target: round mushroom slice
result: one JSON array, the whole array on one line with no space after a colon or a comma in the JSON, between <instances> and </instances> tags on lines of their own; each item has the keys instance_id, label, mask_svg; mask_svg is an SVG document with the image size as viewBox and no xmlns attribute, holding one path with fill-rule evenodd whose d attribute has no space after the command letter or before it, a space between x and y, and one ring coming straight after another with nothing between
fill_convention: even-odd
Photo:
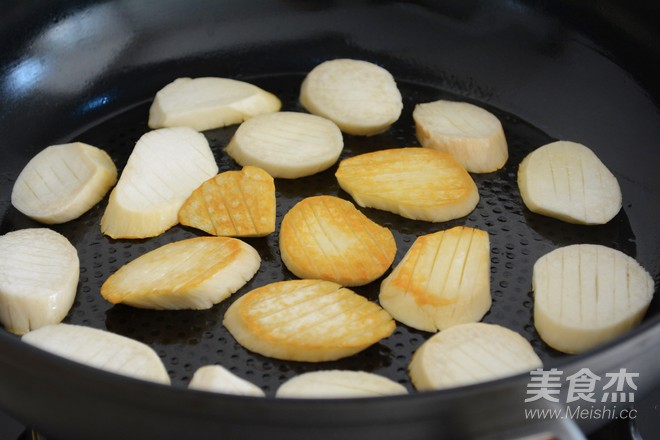
<instances>
[{"instance_id":1,"label":"round mushroom slice","mask_svg":"<svg viewBox=\"0 0 660 440\"><path fill-rule=\"evenodd\" d=\"M391 335L395 328L395 323L391 316L375 303L335 283L317 280L296 280L273 283L256 289L242 296L231 305L225 314L223 323L239 344L251 351L273 358L296 361L319 362L335 360L355 354Z\"/></svg>"},{"instance_id":2,"label":"round mushroom slice","mask_svg":"<svg viewBox=\"0 0 660 440\"><path fill-rule=\"evenodd\" d=\"M531 371L543 365L528 341L516 332L495 324L477 323L468 323L451 327L432 336L415 352L409 366L410 377L416 389L421 390L444 389L478 383Z\"/></svg>"},{"instance_id":3,"label":"round mushroom slice","mask_svg":"<svg viewBox=\"0 0 660 440\"><path fill-rule=\"evenodd\" d=\"M226 149L227 154L242 166L250 165L262 168L273 177L292 179L311 175L327 169L337 161L343 148L343 139L340 129L331 121L321 117L304 113L288 112L280 112L253 117L240 125Z\"/></svg>"},{"instance_id":4,"label":"round mushroom slice","mask_svg":"<svg viewBox=\"0 0 660 440\"><path fill-rule=\"evenodd\" d=\"M563 247L551 252L538 259L533 268L534 313L535 326L541 338L554 349L568 353L579 353L606 342L638 325L642 319L652 299L654 291L654 281L648 272L635 260L619 251L601 245L582 244Z\"/></svg>"},{"instance_id":5,"label":"round mushroom slice","mask_svg":"<svg viewBox=\"0 0 660 440\"><path fill-rule=\"evenodd\" d=\"M479 200L479 193L475 183L465 169L449 154L431 149L414 147L382 150L355 156L342 160L335 175L341 188L350 194L359 206L379 209L395 213L407 218L435 222L442 222L465 216L474 210Z\"/></svg>"},{"instance_id":6,"label":"round mushroom slice","mask_svg":"<svg viewBox=\"0 0 660 440\"><path fill-rule=\"evenodd\" d=\"M365 61L349 59L335 59L320 64L310 71L302 83L299 102L311 113L330 119L345 133L356 135L373 135L384 131L399 118L403 107L401 95L391 74L380 66Z\"/></svg>"},{"instance_id":7,"label":"round mushroom slice","mask_svg":"<svg viewBox=\"0 0 660 440\"><path fill-rule=\"evenodd\" d=\"M616 178L600 160L592 150L581 144L565 141L557 141L541 147L532 152L521 162L518 172L518 184L523 201L530 211L571 223L591 225L608 223L620 210L622 205L622 194Z\"/></svg>"},{"instance_id":8,"label":"round mushroom slice","mask_svg":"<svg viewBox=\"0 0 660 440\"><path fill-rule=\"evenodd\" d=\"M396 243L390 230L373 222L358 210L351 202L332 196L317 196L304 199L288 211L281 224L279 245L282 260L288 269L300 278L329 280L345 286L357 286L366 284L380 277L392 264L396 251Z\"/></svg>"},{"instance_id":9,"label":"round mushroom slice","mask_svg":"<svg viewBox=\"0 0 660 440\"><path fill-rule=\"evenodd\" d=\"M0 237L0 321L8 331L20 335L49 324L59 323L68 313L74 301L79 277L79 259L76 249L65 237L54 231L44 228L31 228L7 233Z\"/></svg>"},{"instance_id":10,"label":"round mushroom slice","mask_svg":"<svg viewBox=\"0 0 660 440\"><path fill-rule=\"evenodd\" d=\"M78 218L103 199L106 194L117 181L117 169L109 155L103 150L81 142L49 146L31 159L19 175L13 187L11 198L13 206L24 214L33 219L46 224L59 224Z\"/></svg>"},{"instance_id":11,"label":"round mushroom slice","mask_svg":"<svg viewBox=\"0 0 660 440\"><path fill-rule=\"evenodd\" d=\"M495 171L503 167L508 158L508 148L501 123L494 115L486 110L469 103L441 100L433 102L418 104L412 112L416 127L417 139L423 147L431 148L451 154L467 171L477 173L486 173Z\"/></svg>"}]
</instances>

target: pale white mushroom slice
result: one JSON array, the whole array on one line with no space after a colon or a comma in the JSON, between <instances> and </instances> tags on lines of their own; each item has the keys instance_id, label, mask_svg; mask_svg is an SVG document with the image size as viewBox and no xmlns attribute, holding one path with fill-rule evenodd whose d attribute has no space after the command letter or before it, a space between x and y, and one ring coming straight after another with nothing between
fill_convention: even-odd
<instances>
[{"instance_id":1,"label":"pale white mushroom slice","mask_svg":"<svg viewBox=\"0 0 660 440\"><path fill-rule=\"evenodd\" d=\"M253 247L238 239L225 237L197 237L167 244L143 255L123 266L106 280L101 288L101 294L105 299L114 304L121 303L140 308L177 310L178 309L207 309L227 298L248 282L259 269L261 260L259 254Z\"/></svg>"},{"instance_id":2,"label":"pale white mushroom slice","mask_svg":"<svg viewBox=\"0 0 660 440\"><path fill-rule=\"evenodd\" d=\"M634 259L617 250L599 245L579 244L559 248L538 259L533 268L534 312L534 324L541 338L550 346L557 350L568 353L580 353L604 343L628 331L640 323L652 299L654 292L654 281L650 274Z\"/></svg>"},{"instance_id":3,"label":"pale white mushroom slice","mask_svg":"<svg viewBox=\"0 0 660 440\"><path fill-rule=\"evenodd\" d=\"M617 179L601 161L592 150L582 144L566 141L558 141L543 146L530 153L520 164L518 172L518 184L523 201L530 211L571 223L592 225L608 223L620 210L622 205L622 195Z\"/></svg>"},{"instance_id":4,"label":"pale white mushroom slice","mask_svg":"<svg viewBox=\"0 0 660 440\"><path fill-rule=\"evenodd\" d=\"M247 396L264 397L265 393L262 389L250 382L239 377L220 365L206 365L197 369L188 385L189 389L194 389L225 394L242 395Z\"/></svg>"},{"instance_id":5,"label":"pale white mushroom slice","mask_svg":"<svg viewBox=\"0 0 660 440\"><path fill-rule=\"evenodd\" d=\"M292 179L311 175L327 169L337 161L343 148L343 138L340 130L332 121L315 115L293 112L277 112L253 117L240 125L227 147L225 152L242 166L250 165L265 169L272 177Z\"/></svg>"},{"instance_id":6,"label":"pale white mushroom slice","mask_svg":"<svg viewBox=\"0 0 660 440\"><path fill-rule=\"evenodd\" d=\"M46 326L28 333L22 337L22 341L44 350L76 362L118 374L148 381L166 384L170 384L170 380L167 370L157 353L149 346L136 340L107 331L89 327L67 324L57 324Z\"/></svg>"},{"instance_id":7,"label":"pale white mushroom slice","mask_svg":"<svg viewBox=\"0 0 660 440\"><path fill-rule=\"evenodd\" d=\"M101 221L101 232L113 238L146 238L156 236L178 223L178 212L185 201L195 189L205 181L218 173L218 168L213 154L205 137L191 128L183 127L158 129L144 134L137 142L120 177L116 186L111 193L107 207Z\"/></svg>"},{"instance_id":8,"label":"pale white mushroom slice","mask_svg":"<svg viewBox=\"0 0 660 440\"><path fill-rule=\"evenodd\" d=\"M504 166L508 158L508 148L502 125L498 118L487 110L469 103L442 100L432 102L417 104L413 112L413 118L415 122L417 138L422 146L435 149L451 154L467 171L477 173L486 173L496 171Z\"/></svg>"},{"instance_id":9,"label":"pale white mushroom slice","mask_svg":"<svg viewBox=\"0 0 660 440\"><path fill-rule=\"evenodd\" d=\"M487 231L461 226L418 237L402 260L381 284L379 302L395 319L409 326L422 330L432 332L445 329L455 325L481 320L491 307L490 280L490 254L489 237Z\"/></svg>"},{"instance_id":10,"label":"pale white mushroom slice","mask_svg":"<svg viewBox=\"0 0 660 440\"><path fill-rule=\"evenodd\" d=\"M395 322L388 313L375 303L336 283L318 280L293 280L273 283L254 289L233 302L225 314L223 323L237 342L247 349L265 356L286 360L310 362L322 362L340 359L357 353L391 335L395 328Z\"/></svg>"},{"instance_id":11,"label":"pale white mushroom slice","mask_svg":"<svg viewBox=\"0 0 660 440\"><path fill-rule=\"evenodd\" d=\"M339 370L322 370L304 373L287 380L279 387L276 393L276 397L283 398L350 398L373 397L403 394L407 394L406 387L390 379L380 375L363 371Z\"/></svg>"},{"instance_id":12,"label":"pale white mushroom slice","mask_svg":"<svg viewBox=\"0 0 660 440\"><path fill-rule=\"evenodd\" d=\"M63 223L79 217L100 202L117 180L117 169L109 155L103 150L81 142L49 146L31 159L19 175L13 187L11 201L14 207L29 217L42 223L51 224Z\"/></svg>"},{"instance_id":13,"label":"pale white mushroom slice","mask_svg":"<svg viewBox=\"0 0 660 440\"><path fill-rule=\"evenodd\" d=\"M341 188L352 196L359 206L379 209L395 213L410 219L437 222L447 221L468 215L475 208L479 201L479 193L476 185L467 171L451 156L447 153L425 148L397 148L376 151L355 156L342 160L335 175Z\"/></svg>"},{"instance_id":14,"label":"pale white mushroom slice","mask_svg":"<svg viewBox=\"0 0 660 440\"><path fill-rule=\"evenodd\" d=\"M8 331L20 335L49 324L59 323L68 313L74 301L79 277L79 259L75 247L61 234L46 228L33 228L10 232L0 237L0 321Z\"/></svg>"},{"instance_id":15,"label":"pale white mushroom slice","mask_svg":"<svg viewBox=\"0 0 660 440\"><path fill-rule=\"evenodd\" d=\"M256 115L278 111L281 106L280 100L274 95L250 83L226 78L211 77L191 78L186 77L177 79L158 91L150 108L148 125L151 129L168 127L185 126L200 131L212 129L240 123Z\"/></svg>"},{"instance_id":16,"label":"pale white mushroom slice","mask_svg":"<svg viewBox=\"0 0 660 440\"><path fill-rule=\"evenodd\" d=\"M423 343L414 354L409 367L410 378L417 390L445 389L484 382L531 371L542 366L542 362L528 341L517 333L499 325L482 323L466 323L449 328L434 335Z\"/></svg>"},{"instance_id":17,"label":"pale white mushroom slice","mask_svg":"<svg viewBox=\"0 0 660 440\"><path fill-rule=\"evenodd\" d=\"M385 69L375 64L366 61L349 59L336 59L321 63L308 73L301 86L300 101L309 112L332 120L344 133L356 135L373 135L384 131L399 118L403 106L401 94L392 75Z\"/></svg>"}]
</instances>

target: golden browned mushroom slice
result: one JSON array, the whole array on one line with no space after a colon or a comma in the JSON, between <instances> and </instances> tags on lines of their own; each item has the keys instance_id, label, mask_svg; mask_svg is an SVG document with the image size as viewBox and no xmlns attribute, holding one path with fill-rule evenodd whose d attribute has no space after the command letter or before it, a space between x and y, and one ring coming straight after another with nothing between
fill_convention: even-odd
<instances>
[{"instance_id":1,"label":"golden browned mushroom slice","mask_svg":"<svg viewBox=\"0 0 660 440\"><path fill-rule=\"evenodd\" d=\"M479 321L488 311L491 305L490 282L490 250L488 233L482 230L466 227L457 227L419 237L401 261L381 285L379 300L381 305L397 320L417 329L434 332L459 324Z\"/></svg>"},{"instance_id":2,"label":"golden browned mushroom slice","mask_svg":"<svg viewBox=\"0 0 660 440\"><path fill-rule=\"evenodd\" d=\"M449 154L426 148L402 148L383 150L351 157L340 162L336 175L341 188L351 195L358 205L389 211L410 219L440 222L466 216L475 208L479 200L479 195L476 185L465 169Z\"/></svg>"},{"instance_id":3,"label":"golden browned mushroom slice","mask_svg":"<svg viewBox=\"0 0 660 440\"><path fill-rule=\"evenodd\" d=\"M275 231L276 204L274 180L268 173L258 167L246 166L240 171L229 171L221 173L205 182L193 192L180 209L178 216L180 224L200 229L215 236L254 237L267 235Z\"/></svg>"},{"instance_id":4,"label":"golden browned mushroom slice","mask_svg":"<svg viewBox=\"0 0 660 440\"><path fill-rule=\"evenodd\" d=\"M353 355L389 336L395 330L395 323L389 314L375 303L333 282L314 280L296 280L273 283L256 289L242 296L231 305L225 314L224 325L238 342L247 349L265 356L286 360L312 362L330 361Z\"/></svg>"},{"instance_id":5,"label":"golden browned mushroom slice","mask_svg":"<svg viewBox=\"0 0 660 440\"><path fill-rule=\"evenodd\" d=\"M300 278L330 280L348 287L366 284L380 277L392 264L396 251L396 243L390 230L375 223L355 208L351 202L332 196L316 196L304 199L291 208L282 221L279 237L279 244L282 260L288 269Z\"/></svg>"},{"instance_id":6,"label":"golden browned mushroom slice","mask_svg":"<svg viewBox=\"0 0 660 440\"><path fill-rule=\"evenodd\" d=\"M260 267L260 257L257 251L249 245L235 238L219 237L198 237L167 244L143 255L123 266L106 280L101 289L101 295L112 304L122 303L140 308L161 309L207 309L225 299L235 292L251 279Z\"/></svg>"}]
</instances>

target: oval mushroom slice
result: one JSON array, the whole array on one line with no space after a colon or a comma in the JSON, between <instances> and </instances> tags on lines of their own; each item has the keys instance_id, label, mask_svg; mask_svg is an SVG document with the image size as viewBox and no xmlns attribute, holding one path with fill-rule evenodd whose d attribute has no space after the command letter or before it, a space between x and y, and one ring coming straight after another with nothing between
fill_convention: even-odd
<instances>
[{"instance_id":1,"label":"oval mushroom slice","mask_svg":"<svg viewBox=\"0 0 660 440\"><path fill-rule=\"evenodd\" d=\"M397 394L408 394L404 386L385 377L375 374L362 371L338 370L321 370L323 371L308 372L294 377L281 384L276 393L276 397L283 398L344 398L373 397Z\"/></svg>"},{"instance_id":2,"label":"oval mushroom slice","mask_svg":"<svg viewBox=\"0 0 660 440\"><path fill-rule=\"evenodd\" d=\"M401 96L394 79L388 71L381 67L365 61L348 59L336 59L319 64L308 73L301 86L300 101L309 112L330 119L345 133L356 135L373 135L384 131L399 118L403 105Z\"/></svg>"},{"instance_id":3,"label":"oval mushroom slice","mask_svg":"<svg viewBox=\"0 0 660 440\"><path fill-rule=\"evenodd\" d=\"M515 332L495 324L475 323L468 323L451 327L432 336L415 352L409 366L410 377L416 389L421 390L443 389L478 383L531 371L542 366L542 363L527 340Z\"/></svg>"},{"instance_id":4,"label":"oval mushroom slice","mask_svg":"<svg viewBox=\"0 0 660 440\"><path fill-rule=\"evenodd\" d=\"M244 285L254 276L260 265L260 256L254 248L238 239L222 237L198 237L167 244L143 255L125 265L107 279L101 288L101 295L112 304L121 303L141 308L160 309L207 309L225 299Z\"/></svg>"},{"instance_id":5,"label":"oval mushroom slice","mask_svg":"<svg viewBox=\"0 0 660 440\"><path fill-rule=\"evenodd\" d=\"M151 131L143 135L137 142L119 179L117 185L113 190L101 222L101 232L113 238L144 238L156 236L178 223L178 212L185 201L195 189L205 181L218 173L218 167L212 152L206 139L203 135L188 127L176 127Z\"/></svg>"},{"instance_id":6,"label":"oval mushroom slice","mask_svg":"<svg viewBox=\"0 0 660 440\"><path fill-rule=\"evenodd\" d=\"M304 199L289 210L282 220L279 238L279 245L282 260L288 269L300 278L321 279L336 282L345 286L356 286L366 284L380 277L392 264L396 251L396 243L390 230L376 224L355 208L351 202L332 196L317 196Z\"/></svg>"},{"instance_id":7,"label":"oval mushroom slice","mask_svg":"<svg viewBox=\"0 0 660 440\"><path fill-rule=\"evenodd\" d=\"M600 245L581 244L559 248L543 256L535 263L533 273L534 307L534 322L539 335L548 345L562 352L577 353L587 350L612 339L636 326L642 319L652 299L654 291L654 282L650 274L633 259L619 251Z\"/></svg>"},{"instance_id":8,"label":"oval mushroom slice","mask_svg":"<svg viewBox=\"0 0 660 440\"><path fill-rule=\"evenodd\" d=\"M265 393L262 389L248 381L237 376L225 368L219 365L206 365L197 369L192 378L188 386L190 389L194 389L226 394L240 395L260 397L264 397Z\"/></svg>"},{"instance_id":9,"label":"oval mushroom slice","mask_svg":"<svg viewBox=\"0 0 660 440\"><path fill-rule=\"evenodd\" d=\"M248 83L231 79L213 77L189 78L177 78L157 93L149 111L149 127L153 129L157 128L183 126L189 127L198 131L202 131L240 123L256 115L278 111L281 106L280 100L274 95L258 87Z\"/></svg>"},{"instance_id":10,"label":"oval mushroom slice","mask_svg":"<svg viewBox=\"0 0 660 440\"><path fill-rule=\"evenodd\" d=\"M313 362L329 361L346 357L361 351L391 334L396 327L390 315L376 304L357 294L335 283L317 280L296 280L273 283L256 289L242 296L227 309L223 323L239 344L251 351L270 357L286 360Z\"/></svg>"},{"instance_id":11,"label":"oval mushroom slice","mask_svg":"<svg viewBox=\"0 0 660 440\"><path fill-rule=\"evenodd\" d=\"M417 329L433 332L459 324L479 321L488 311L491 305L490 284L490 250L488 233L482 230L466 227L457 227L418 237L401 261L381 285L379 297L380 304L397 320Z\"/></svg>"},{"instance_id":12,"label":"oval mushroom slice","mask_svg":"<svg viewBox=\"0 0 660 440\"><path fill-rule=\"evenodd\" d=\"M253 237L267 235L275 231L276 205L275 188L273 178L264 170L256 167L247 166L240 171L229 171L221 173L205 182L193 192L184 203L178 214L179 222L183 225L194 227L216 236Z\"/></svg>"},{"instance_id":13,"label":"oval mushroom slice","mask_svg":"<svg viewBox=\"0 0 660 440\"><path fill-rule=\"evenodd\" d=\"M341 161L336 173L336 177L342 189L349 193L359 206L375 208L395 213L407 218L435 222L441 222L465 216L475 208L479 200L479 195L476 185L465 169L449 154L426 148L401 148L377 151L352 157Z\"/></svg>"},{"instance_id":14,"label":"oval mushroom slice","mask_svg":"<svg viewBox=\"0 0 660 440\"><path fill-rule=\"evenodd\" d=\"M622 205L622 194L616 178L589 148L577 143L565 141L557 141L541 147L530 153L520 164L518 174L518 184L523 201L530 211L572 223L592 225L608 223L620 210Z\"/></svg>"},{"instance_id":15,"label":"oval mushroom slice","mask_svg":"<svg viewBox=\"0 0 660 440\"><path fill-rule=\"evenodd\" d=\"M48 224L59 224L78 218L99 202L117 181L117 170L112 160L105 151L84 143L76 142L67 144L49 146L32 158L18 176L12 191L11 200L14 207L32 219Z\"/></svg>"},{"instance_id":16,"label":"oval mushroom slice","mask_svg":"<svg viewBox=\"0 0 660 440\"><path fill-rule=\"evenodd\" d=\"M422 146L435 149L451 154L467 171L477 173L486 173L495 171L503 167L508 158L508 148L501 123L493 114L484 109L468 103L441 100L433 102L418 104L413 111L413 117L416 127L417 138Z\"/></svg>"},{"instance_id":17,"label":"oval mushroom slice","mask_svg":"<svg viewBox=\"0 0 660 440\"><path fill-rule=\"evenodd\" d=\"M74 301L79 277L79 260L76 249L65 237L54 231L44 228L35 228L10 232L0 237L0 321L8 331L20 335L43 326L60 322L68 313Z\"/></svg>"},{"instance_id":18,"label":"oval mushroom slice","mask_svg":"<svg viewBox=\"0 0 660 440\"><path fill-rule=\"evenodd\" d=\"M66 324L47 325L22 336L22 341L52 353L86 365L122 375L144 380L166 384L170 384L170 379L166 369L157 353L147 345L129 338L103 330L88 327Z\"/></svg>"},{"instance_id":19,"label":"oval mushroom slice","mask_svg":"<svg viewBox=\"0 0 660 440\"><path fill-rule=\"evenodd\" d=\"M252 165L265 169L272 177L292 179L311 175L327 169L337 161L343 148L343 139L340 129L331 121L321 117L304 113L288 112L279 112L254 117L240 125L226 149L227 154L241 165Z\"/></svg>"}]
</instances>

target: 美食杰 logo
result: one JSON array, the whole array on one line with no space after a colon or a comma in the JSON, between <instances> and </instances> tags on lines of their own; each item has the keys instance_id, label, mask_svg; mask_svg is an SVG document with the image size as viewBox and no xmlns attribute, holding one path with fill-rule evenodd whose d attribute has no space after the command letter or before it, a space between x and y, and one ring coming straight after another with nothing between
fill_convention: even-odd
<instances>
[{"instance_id":1,"label":"\u7f8e\u98df\u6770 logo","mask_svg":"<svg viewBox=\"0 0 660 440\"><path fill-rule=\"evenodd\" d=\"M548 419L546 418L564 419L568 418L575 419L600 418L604 419L635 418L636 410L627 404L634 403L637 387L634 380L639 377L639 373L630 372L625 368L600 376L594 373L588 368L583 368L573 374L565 376L563 371L553 368L549 370L539 368L530 372L530 380L527 386L525 403L529 403L542 400L557 404L565 404L565 408L557 405L552 408L525 408L525 418ZM618 410L617 406L625 406Z\"/></svg>"}]
</instances>

